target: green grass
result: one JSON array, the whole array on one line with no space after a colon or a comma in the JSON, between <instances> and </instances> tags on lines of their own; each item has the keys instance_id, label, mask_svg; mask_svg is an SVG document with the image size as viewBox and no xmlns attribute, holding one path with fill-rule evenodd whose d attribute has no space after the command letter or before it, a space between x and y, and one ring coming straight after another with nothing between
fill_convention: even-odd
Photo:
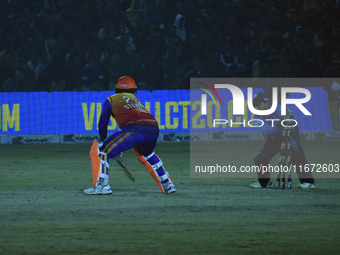
<instances>
[{"instance_id":1,"label":"green grass","mask_svg":"<svg viewBox=\"0 0 340 255\"><path fill-rule=\"evenodd\" d=\"M297 182L294 178L293 190L252 190L247 187L254 179L190 179L189 165L190 147L188 143L160 143L156 150L176 185L178 192L170 195L161 194L153 179L136 158L133 151L125 152L123 156L135 175L136 182L132 183L115 163L111 162L110 183L115 193L109 196L85 196L81 191L92 184L90 165L88 157L90 144L0 145L0 254L184 254L338 254L340 231L340 183L338 179L316 179L317 189L305 191L296 189ZM337 142L316 141L303 143L307 157L314 162L326 163L339 161L337 157L340 146ZM256 142L232 142L226 150L226 155L240 164L248 164L261 145Z\"/></svg>"}]
</instances>

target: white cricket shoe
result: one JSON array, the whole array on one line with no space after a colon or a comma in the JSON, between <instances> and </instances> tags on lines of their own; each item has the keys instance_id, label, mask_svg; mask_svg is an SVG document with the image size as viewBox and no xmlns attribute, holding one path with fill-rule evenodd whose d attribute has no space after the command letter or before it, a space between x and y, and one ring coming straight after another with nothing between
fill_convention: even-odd
<instances>
[{"instance_id":1,"label":"white cricket shoe","mask_svg":"<svg viewBox=\"0 0 340 255\"><path fill-rule=\"evenodd\" d=\"M103 186L99 185L98 186L89 188L84 190L84 194L89 195L101 195L112 194L112 190L110 186L110 185Z\"/></svg>"},{"instance_id":2,"label":"white cricket shoe","mask_svg":"<svg viewBox=\"0 0 340 255\"><path fill-rule=\"evenodd\" d=\"M273 186L272 181L269 181L266 186L263 187L260 183L261 182L257 181L255 182L250 184L250 188L273 188Z\"/></svg>"},{"instance_id":3,"label":"white cricket shoe","mask_svg":"<svg viewBox=\"0 0 340 255\"><path fill-rule=\"evenodd\" d=\"M311 183L305 182L298 185L299 190L300 189L315 189L316 186L314 186L316 185Z\"/></svg>"},{"instance_id":4,"label":"white cricket shoe","mask_svg":"<svg viewBox=\"0 0 340 255\"><path fill-rule=\"evenodd\" d=\"M101 178L97 181L96 187L92 187L84 190L84 194L89 195L101 195L112 194L112 190L109 184L108 185L108 180L103 180L105 179Z\"/></svg>"},{"instance_id":5,"label":"white cricket shoe","mask_svg":"<svg viewBox=\"0 0 340 255\"><path fill-rule=\"evenodd\" d=\"M168 182L164 183L161 183L162 186L164 190L164 193L167 194L175 193L176 191L175 187L171 180L169 179L168 178Z\"/></svg>"}]
</instances>

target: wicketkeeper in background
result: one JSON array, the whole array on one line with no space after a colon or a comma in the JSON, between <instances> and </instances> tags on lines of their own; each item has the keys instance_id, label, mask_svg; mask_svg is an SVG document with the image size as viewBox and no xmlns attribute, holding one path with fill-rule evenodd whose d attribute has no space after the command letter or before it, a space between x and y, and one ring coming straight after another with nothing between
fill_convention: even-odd
<instances>
[{"instance_id":1,"label":"wicketkeeper in background","mask_svg":"<svg viewBox=\"0 0 340 255\"><path fill-rule=\"evenodd\" d=\"M281 107L278 105L277 109L273 113L268 116L257 116L258 119L262 119L265 125L257 129L268 136L263 147L255 156L254 161L257 166L268 166L273 157L280 152L282 139L283 128L280 121L277 121L277 125L272 126L272 122L265 121L265 119L282 119L281 112ZM291 164L298 166L307 164L307 162L303 149L300 144L300 135L298 126L296 126L291 130ZM273 186L272 182L270 179L270 171L258 171L258 181L250 184L250 188L272 188ZM297 173L301 183L297 188L304 189L310 189L315 188L314 179L310 172L304 172L304 167L302 167L302 173L298 168ZM257 93L253 99L253 104L256 109L261 110L265 110L269 109L269 105L268 98L262 93Z\"/></svg>"},{"instance_id":2,"label":"wicketkeeper in background","mask_svg":"<svg viewBox=\"0 0 340 255\"><path fill-rule=\"evenodd\" d=\"M122 152L134 148L137 156L141 163L145 166L156 182L163 193L174 193L176 190L174 185L167 172L164 170L162 161L154 152L159 134L158 124L154 117L143 105L136 96L137 88L136 84L133 78L128 76L124 76L118 79L116 86L116 94L109 97L104 102L98 126L101 143L98 144L99 165L93 164L92 163L92 171L97 170L93 168L96 167L100 168L98 178L94 179L95 186L84 190L84 194L111 194L112 190L109 184L109 160L121 155ZM119 126L120 130L107 138L107 127L112 115Z\"/></svg>"}]
</instances>

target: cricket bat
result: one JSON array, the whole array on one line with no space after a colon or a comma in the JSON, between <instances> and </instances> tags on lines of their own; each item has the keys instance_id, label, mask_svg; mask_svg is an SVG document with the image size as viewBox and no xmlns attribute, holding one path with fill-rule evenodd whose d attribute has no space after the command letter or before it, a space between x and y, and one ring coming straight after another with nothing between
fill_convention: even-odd
<instances>
[{"instance_id":1,"label":"cricket bat","mask_svg":"<svg viewBox=\"0 0 340 255\"><path fill-rule=\"evenodd\" d=\"M133 182L135 182L135 178L132 172L126 163L121 157L119 157L115 158L115 159L118 164L123 170L127 177Z\"/></svg>"}]
</instances>

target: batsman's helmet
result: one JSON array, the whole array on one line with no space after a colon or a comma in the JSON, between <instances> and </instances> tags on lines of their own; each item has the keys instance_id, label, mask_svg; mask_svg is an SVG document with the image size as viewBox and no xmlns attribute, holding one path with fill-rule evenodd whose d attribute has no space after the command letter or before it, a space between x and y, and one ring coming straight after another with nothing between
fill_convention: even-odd
<instances>
[{"instance_id":1,"label":"batsman's helmet","mask_svg":"<svg viewBox=\"0 0 340 255\"><path fill-rule=\"evenodd\" d=\"M116 89L124 90L137 89L137 87L135 81L132 77L128 76L123 76L119 78L117 83L116 85Z\"/></svg>"}]
</instances>

